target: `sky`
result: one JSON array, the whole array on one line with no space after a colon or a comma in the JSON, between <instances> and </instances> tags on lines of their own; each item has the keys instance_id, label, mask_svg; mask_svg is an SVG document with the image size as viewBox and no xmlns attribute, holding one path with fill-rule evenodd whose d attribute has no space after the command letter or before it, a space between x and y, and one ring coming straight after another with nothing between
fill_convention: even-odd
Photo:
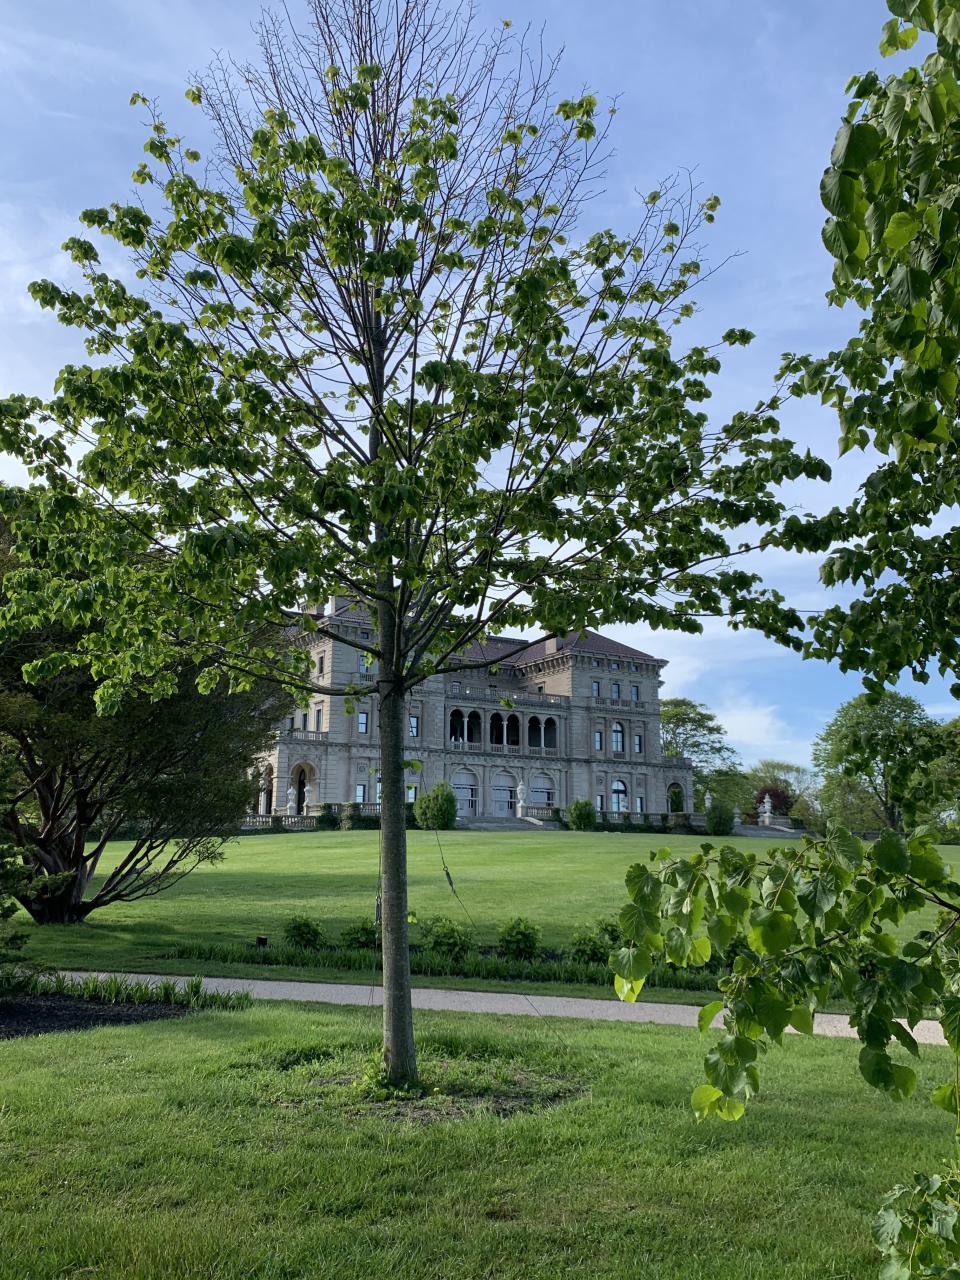
<instances>
[{"instance_id":1,"label":"sky","mask_svg":"<svg viewBox=\"0 0 960 1280\"><path fill-rule=\"evenodd\" d=\"M689 339L714 340L730 326L750 328L758 337L749 348L731 352L714 387L711 414L726 415L768 396L782 351L822 352L842 343L856 317L826 306L831 261L820 240L819 183L845 103L844 85L850 76L884 64L877 51L880 27L889 15L883 0L611 0L477 0L482 19L542 31L547 49L565 49L558 86L566 97L587 89L617 102L607 182L587 217L625 231L636 221L640 197L677 169L692 169L704 193L721 196L721 212L704 245L707 262L725 265L704 284ZM0 0L0 117L8 121L0 148L0 393L48 394L60 366L84 358L79 336L36 307L25 291L31 279L68 277L61 242L78 231L78 211L127 198L145 135L143 113L127 105L133 90L157 98L167 121L202 146L198 113L184 102L183 89L218 50L241 57L254 53L255 0L89 0L81 6L73 0ZM627 626L606 628L609 634L669 660L661 694L702 700L718 715L745 764L767 756L808 764L811 743L841 703L860 692L859 677L801 657L753 633L731 631L718 619L694 637ZM794 402L783 414L785 434L831 461L835 475L828 492L790 494L797 506L830 506L850 500L870 463L860 454L837 461L835 418L812 402ZM799 609L815 609L837 598L819 586L815 559L779 553L758 558L759 571ZM927 686L900 683L938 717L956 714L945 684L934 678ZM16 461L0 456L0 479L22 480Z\"/></svg>"}]
</instances>

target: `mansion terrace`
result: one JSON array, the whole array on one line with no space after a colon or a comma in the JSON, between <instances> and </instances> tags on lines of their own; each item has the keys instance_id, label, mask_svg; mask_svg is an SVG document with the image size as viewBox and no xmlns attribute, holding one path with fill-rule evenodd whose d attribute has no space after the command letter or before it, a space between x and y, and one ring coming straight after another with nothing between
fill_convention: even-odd
<instances>
[{"instance_id":1,"label":"mansion terrace","mask_svg":"<svg viewBox=\"0 0 960 1280\"><path fill-rule=\"evenodd\" d=\"M519 786L525 787L524 815L543 818L579 798L589 798L598 810L613 815L691 811L692 771L688 760L662 757L660 747L660 674L666 662L591 631L536 642L509 657L524 641L501 636L466 651L464 662L486 661L496 670L474 669L429 677L409 695L406 754L422 768L408 771L408 801L444 778L454 788L460 820L516 818ZM309 706L287 719L266 764L258 812L308 815L325 803L356 803L371 810L378 800L378 748L377 697L357 698L350 714L343 697L315 696ZM310 644L318 680L340 685L375 682L365 654L338 639L345 636L357 644L374 637L369 617L342 596L332 599Z\"/></svg>"}]
</instances>

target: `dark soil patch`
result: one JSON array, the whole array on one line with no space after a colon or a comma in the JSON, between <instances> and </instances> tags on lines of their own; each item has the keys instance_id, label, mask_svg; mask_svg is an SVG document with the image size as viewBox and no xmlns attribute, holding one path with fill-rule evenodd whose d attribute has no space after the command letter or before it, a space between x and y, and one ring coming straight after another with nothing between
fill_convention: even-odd
<instances>
[{"instance_id":1,"label":"dark soil patch","mask_svg":"<svg viewBox=\"0 0 960 1280\"><path fill-rule=\"evenodd\" d=\"M47 995L21 995L0 999L0 1039L9 1039L52 1032L69 1031L107 1025L124 1025L185 1015L190 1010L184 1005L117 1003L99 1000L88 1000L69 996Z\"/></svg>"}]
</instances>

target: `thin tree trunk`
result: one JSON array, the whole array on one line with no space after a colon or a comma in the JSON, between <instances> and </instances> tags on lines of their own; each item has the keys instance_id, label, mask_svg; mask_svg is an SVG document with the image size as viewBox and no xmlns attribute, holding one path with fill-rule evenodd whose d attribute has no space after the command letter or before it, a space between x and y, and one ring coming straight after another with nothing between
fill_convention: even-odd
<instances>
[{"instance_id":1,"label":"thin tree trunk","mask_svg":"<svg viewBox=\"0 0 960 1280\"><path fill-rule=\"evenodd\" d=\"M379 607L379 634L382 656L380 665L379 698L381 781L381 832L383 991L383 1054L386 1077L394 1085L403 1086L417 1079L417 1069L414 1039L409 960L404 758L404 726L405 704L402 681L397 677L392 659L397 621L389 604Z\"/></svg>"}]
</instances>

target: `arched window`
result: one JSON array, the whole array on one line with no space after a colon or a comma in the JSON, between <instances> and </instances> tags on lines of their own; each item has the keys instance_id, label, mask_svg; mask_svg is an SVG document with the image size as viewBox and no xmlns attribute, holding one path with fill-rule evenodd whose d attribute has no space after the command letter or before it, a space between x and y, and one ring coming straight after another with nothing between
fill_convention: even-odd
<instances>
[{"instance_id":1,"label":"arched window","mask_svg":"<svg viewBox=\"0 0 960 1280\"><path fill-rule=\"evenodd\" d=\"M520 720L517 715L513 714L507 717L506 726L506 742L508 746L512 746L519 747L521 744L520 731Z\"/></svg>"},{"instance_id":2,"label":"arched window","mask_svg":"<svg viewBox=\"0 0 960 1280\"><path fill-rule=\"evenodd\" d=\"M528 747L535 748L543 747L541 722L538 716L531 716L528 722Z\"/></svg>"},{"instance_id":3,"label":"arched window","mask_svg":"<svg viewBox=\"0 0 960 1280\"><path fill-rule=\"evenodd\" d=\"M556 749L558 744L557 727L557 723L554 718L549 717L544 721L543 730L543 744L546 749Z\"/></svg>"},{"instance_id":4,"label":"arched window","mask_svg":"<svg viewBox=\"0 0 960 1280\"><path fill-rule=\"evenodd\" d=\"M504 742L504 719L500 712L496 712L491 716L490 723L490 741L491 745L503 746Z\"/></svg>"},{"instance_id":5,"label":"arched window","mask_svg":"<svg viewBox=\"0 0 960 1280\"><path fill-rule=\"evenodd\" d=\"M614 813L623 813L627 812L629 807L628 800L628 793L626 785L624 781L620 779L615 779L611 788L611 808Z\"/></svg>"},{"instance_id":6,"label":"arched window","mask_svg":"<svg viewBox=\"0 0 960 1280\"><path fill-rule=\"evenodd\" d=\"M530 798L531 804L538 806L553 806L556 802L556 792L553 780L546 774L534 774L531 781Z\"/></svg>"},{"instance_id":7,"label":"arched window","mask_svg":"<svg viewBox=\"0 0 960 1280\"><path fill-rule=\"evenodd\" d=\"M614 722L611 729L612 750L616 753L623 753L624 749L624 730L623 725L619 722Z\"/></svg>"},{"instance_id":8,"label":"arched window","mask_svg":"<svg viewBox=\"0 0 960 1280\"><path fill-rule=\"evenodd\" d=\"M669 813L680 813L685 812L686 807L683 789L680 784L674 783L669 788L667 794Z\"/></svg>"},{"instance_id":9,"label":"arched window","mask_svg":"<svg viewBox=\"0 0 960 1280\"><path fill-rule=\"evenodd\" d=\"M465 720L462 710L456 709L450 713L449 724L449 733L450 741L454 743L462 743L465 738Z\"/></svg>"},{"instance_id":10,"label":"arched window","mask_svg":"<svg viewBox=\"0 0 960 1280\"><path fill-rule=\"evenodd\" d=\"M468 714L466 725L466 738L469 743L474 743L478 744L482 743L482 719L479 711L473 710Z\"/></svg>"}]
</instances>

